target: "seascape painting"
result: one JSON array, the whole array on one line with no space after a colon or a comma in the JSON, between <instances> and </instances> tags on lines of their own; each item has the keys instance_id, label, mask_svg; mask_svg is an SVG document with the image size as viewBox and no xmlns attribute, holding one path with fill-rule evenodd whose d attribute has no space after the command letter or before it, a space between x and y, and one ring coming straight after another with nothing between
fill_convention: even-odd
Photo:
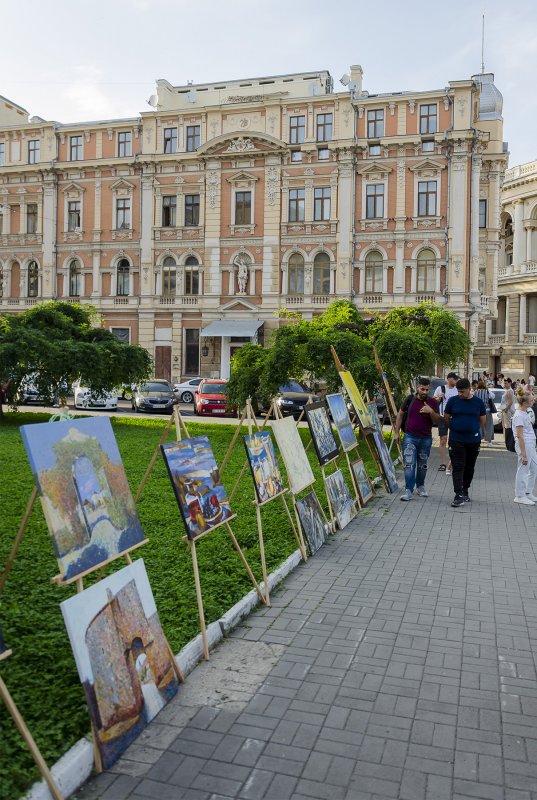
<instances>
[{"instance_id":1,"label":"seascape painting","mask_svg":"<svg viewBox=\"0 0 537 800\"><path fill-rule=\"evenodd\" d=\"M259 431L243 437L248 459L254 482L258 503L264 503L284 491L284 487L281 474L275 454L271 437L269 431Z\"/></svg>"},{"instance_id":2,"label":"seascape painting","mask_svg":"<svg viewBox=\"0 0 537 800\"><path fill-rule=\"evenodd\" d=\"M344 478L342 471L339 469L329 476L325 476L325 483L331 506L333 512L336 517L339 528L344 529L356 515L355 503L351 497L349 490Z\"/></svg>"},{"instance_id":3,"label":"seascape painting","mask_svg":"<svg viewBox=\"0 0 537 800\"><path fill-rule=\"evenodd\" d=\"M366 429L374 427L374 422L371 418L370 413L360 391L357 386L351 373L342 369L339 374L342 381L357 415L361 428Z\"/></svg>"},{"instance_id":4,"label":"seascape painting","mask_svg":"<svg viewBox=\"0 0 537 800\"><path fill-rule=\"evenodd\" d=\"M332 416L333 421L337 429L342 447L345 452L348 452L357 446L357 440L349 415L345 400L341 393L330 394L325 397Z\"/></svg>"},{"instance_id":5,"label":"seascape painting","mask_svg":"<svg viewBox=\"0 0 537 800\"><path fill-rule=\"evenodd\" d=\"M398 485L394 466L385 441L382 435L375 430L369 435L373 440L376 451L378 455L383 474L383 478L387 489L391 494L398 490Z\"/></svg>"},{"instance_id":6,"label":"seascape painting","mask_svg":"<svg viewBox=\"0 0 537 800\"><path fill-rule=\"evenodd\" d=\"M334 436L326 408L324 402L320 401L305 405L305 411L313 442L315 447L319 462L321 466L336 458L339 454L339 447Z\"/></svg>"},{"instance_id":7,"label":"seascape painting","mask_svg":"<svg viewBox=\"0 0 537 800\"><path fill-rule=\"evenodd\" d=\"M351 463L352 476L362 505L365 505L373 496L373 490L367 474L365 466L362 460L359 459Z\"/></svg>"},{"instance_id":8,"label":"seascape painting","mask_svg":"<svg viewBox=\"0 0 537 800\"><path fill-rule=\"evenodd\" d=\"M44 513L56 553L62 578L67 581L98 567L144 541L144 537L110 421L109 417L91 417L58 422L27 425L21 427L22 438L37 485Z\"/></svg>"},{"instance_id":9,"label":"seascape painting","mask_svg":"<svg viewBox=\"0 0 537 800\"><path fill-rule=\"evenodd\" d=\"M61 603L61 608L81 681L84 689L98 749L105 769L109 769L150 722L177 692L178 683L169 648L162 630L143 559L140 559Z\"/></svg>"},{"instance_id":10,"label":"seascape painting","mask_svg":"<svg viewBox=\"0 0 537 800\"><path fill-rule=\"evenodd\" d=\"M328 526L324 518L322 510L315 492L311 491L304 497L296 501L297 513L309 547L311 556L325 543L328 535Z\"/></svg>"},{"instance_id":11,"label":"seascape painting","mask_svg":"<svg viewBox=\"0 0 537 800\"><path fill-rule=\"evenodd\" d=\"M207 436L199 436L172 443L160 445L162 452L181 513L186 527L187 537L191 539L220 524L231 516L229 500L222 483L216 461Z\"/></svg>"},{"instance_id":12,"label":"seascape painting","mask_svg":"<svg viewBox=\"0 0 537 800\"><path fill-rule=\"evenodd\" d=\"M279 450L285 466L290 487L292 493L296 494L312 484L315 479L295 421L291 416L283 419L276 419L271 422L271 426L274 433Z\"/></svg>"}]
</instances>

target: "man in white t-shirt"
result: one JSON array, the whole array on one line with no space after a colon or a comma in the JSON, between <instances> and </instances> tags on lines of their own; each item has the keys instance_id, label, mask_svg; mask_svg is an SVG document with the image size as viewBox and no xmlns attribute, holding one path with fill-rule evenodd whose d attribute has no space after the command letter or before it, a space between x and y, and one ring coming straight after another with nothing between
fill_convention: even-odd
<instances>
[{"instance_id":1,"label":"man in white t-shirt","mask_svg":"<svg viewBox=\"0 0 537 800\"><path fill-rule=\"evenodd\" d=\"M535 377L533 374L529 374L528 379L528 385L533 387L535 384Z\"/></svg>"},{"instance_id":2,"label":"man in white t-shirt","mask_svg":"<svg viewBox=\"0 0 537 800\"><path fill-rule=\"evenodd\" d=\"M439 437L440 437L439 450L440 460L439 471L451 474L451 470L447 470L446 461L448 430L443 418L445 405L450 398L458 396L458 391L456 387L456 383L459 378L455 372L450 372L446 377L446 384L438 386L434 394L434 398L438 401L439 411L441 417L438 423Z\"/></svg>"}]
</instances>

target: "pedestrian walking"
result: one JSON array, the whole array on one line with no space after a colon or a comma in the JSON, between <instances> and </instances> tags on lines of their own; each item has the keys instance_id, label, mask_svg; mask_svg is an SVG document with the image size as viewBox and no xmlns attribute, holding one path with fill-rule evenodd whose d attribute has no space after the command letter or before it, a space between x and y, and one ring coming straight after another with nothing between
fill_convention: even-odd
<instances>
[{"instance_id":1,"label":"pedestrian walking","mask_svg":"<svg viewBox=\"0 0 537 800\"><path fill-rule=\"evenodd\" d=\"M511 378L504 378L504 385L505 391L501 401L500 408L506 448L511 452L515 452L515 446L513 433L511 425L512 418L515 411L515 396L513 391Z\"/></svg>"},{"instance_id":2,"label":"pedestrian walking","mask_svg":"<svg viewBox=\"0 0 537 800\"><path fill-rule=\"evenodd\" d=\"M496 407L494 403L494 395L481 378L478 382L477 388L473 395L478 397L483 401L486 411L486 421L484 425L481 429L481 437L490 447L494 436L494 427L492 413L496 411Z\"/></svg>"},{"instance_id":3,"label":"pedestrian walking","mask_svg":"<svg viewBox=\"0 0 537 800\"><path fill-rule=\"evenodd\" d=\"M447 448L448 430L443 417L447 401L452 397L457 396L456 382L460 377L454 372L449 372L446 377L446 384L438 387L435 391L434 397L437 401L439 408L439 412L441 416L438 422L439 444L439 461L440 459L439 471L451 474L450 470L451 464L446 465L447 457Z\"/></svg>"},{"instance_id":4,"label":"pedestrian walking","mask_svg":"<svg viewBox=\"0 0 537 800\"><path fill-rule=\"evenodd\" d=\"M535 398L523 388L519 388L517 395L517 405L512 420L512 427L515 437L515 449L518 459L517 470L515 480L515 495L514 502L526 505L535 505L537 498L534 494L537 470L536 436L528 412Z\"/></svg>"},{"instance_id":5,"label":"pedestrian walking","mask_svg":"<svg viewBox=\"0 0 537 800\"><path fill-rule=\"evenodd\" d=\"M530 373L528 377L528 385L532 387L536 384L535 383L536 380L534 375Z\"/></svg>"},{"instance_id":6,"label":"pedestrian walking","mask_svg":"<svg viewBox=\"0 0 537 800\"><path fill-rule=\"evenodd\" d=\"M452 466L452 473L455 496L451 507L459 507L470 501L469 491L473 478L476 460L479 454L481 437L481 427L486 423L486 409L483 401L472 393L470 381L465 378L460 378L456 384L458 395L447 402L444 417L449 429L449 450Z\"/></svg>"},{"instance_id":7,"label":"pedestrian walking","mask_svg":"<svg viewBox=\"0 0 537 800\"><path fill-rule=\"evenodd\" d=\"M406 398L397 416L395 424L395 436L399 438L401 429L404 431L402 447L405 483L405 489L400 498L403 502L411 500L415 487L419 497L429 497L424 485L427 469L427 464L432 444L432 424L440 419L438 404L435 398L429 398L430 378L420 377L417 382L416 392Z\"/></svg>"}]
</instances>

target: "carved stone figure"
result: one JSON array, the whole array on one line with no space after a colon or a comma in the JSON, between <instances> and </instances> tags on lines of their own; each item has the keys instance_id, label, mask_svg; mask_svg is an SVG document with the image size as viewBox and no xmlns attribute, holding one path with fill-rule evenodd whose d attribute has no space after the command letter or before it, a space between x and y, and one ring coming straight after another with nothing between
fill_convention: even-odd
<instances>
[{"instance_id":1,"label":"carved stone figure","mask_svg":"<svg viewBox=\"0 0 537 800\"><path fill-rule=\"evenodd\" d=\"M244 295L246 292L246 287L248 279L248 272L249 262L244 254L239 254L234 258L233 263L238 268L237 277L237 281L239 290L238 294Z\"/></svg>"}]
</instances>

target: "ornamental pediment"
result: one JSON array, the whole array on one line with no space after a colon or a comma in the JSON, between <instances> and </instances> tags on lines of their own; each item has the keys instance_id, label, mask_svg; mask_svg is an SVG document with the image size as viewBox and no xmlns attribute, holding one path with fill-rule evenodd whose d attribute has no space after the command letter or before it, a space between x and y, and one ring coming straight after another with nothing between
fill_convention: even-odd
<instances>
[{"instance_id":1,"label":"ornamental pediment","mask_svg":"<svg viewBox=\"0 0 537 800\"><path fill-rule=\"evenodd\" d=\"M133 193L135 186L131 182L120 179L112 184L110 187L113 192L118 195L129 195Z\"/></svg>"},{"instance_id":2,"label":"ornamental pediment","mask_svg":"<svg viewBox=\"0 0 537 800\"><path fill-rule=\"evenodd\" d=\"M246 171L242 171L242 170L231 176L226 179L229 183L239 187L248 186L260 179L255 175Z\"/></svg>"},{"instance_id":3,"label":"ornamental pediment","mask_svg":"<svg viewBox=\"0 0 537 800\"><path fill-rule=\"evenodd\" d=\"M252 303L244 299L239 300L241 301L232 300L220 306L220 311L245 312L250 312L255 311L257 314L259 311L259 307Z\"/></svg>"},{"instance_id":4,"label":"ornamental pediment","mask_svg":"<svg viewBox=\"0 0 537 800\"><path fill-rule=\"evenodd\" d=\"M225 133L210 140L199 148L196 153L200 156L209 155L219 157L230 157L234 158L243 155L250 156L258 154L276 153L281 152L287 149L285 143L275 137L268 134L253 133L246 136L241 135L237 133Z\"/></svg>"},{"instance_id":5,"label":"ornamental pediment","mask_svg":"<svg viewBox=\"0 0 537 800\"><path fill-rule=\"evenodd\" d=\"M60 190L68 197L73 196L79 197L85 191L84 187L74 182L69 183Z\"/></svg>"},{"instance_id":6,"label":"ornamental pediment","mask_svg":"<svg viewBox=\"0 0 537 800\"><path fill-rule=\"evenodd\" d=\"M436 174L445 168L445 164L440 163L430 159L424 159L424 160L408 168L412 171L425 177L434 175Z\"/></svg>"},{"instance_id":7,"label":"ornamental pediment","mask_svg":"<svg viewBox=\"0 0 537 800\"><path fill-rule=\"evenodd\" d=\"M365 167L358 169L358 172L368 179L381 179L388 175L389 173L393 171L391 167L383 163L374 161Z\"/></svg>"}]
</instances>

